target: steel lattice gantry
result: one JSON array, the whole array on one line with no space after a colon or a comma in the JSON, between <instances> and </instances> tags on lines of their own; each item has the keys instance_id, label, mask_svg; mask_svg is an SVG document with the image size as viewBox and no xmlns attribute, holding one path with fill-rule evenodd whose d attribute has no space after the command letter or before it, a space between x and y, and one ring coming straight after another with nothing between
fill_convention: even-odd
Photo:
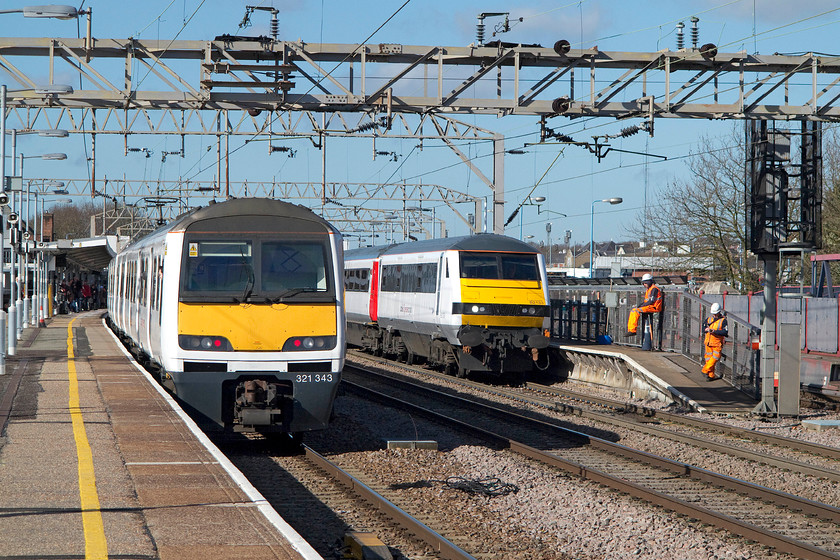
<instances>
[{"instance_id":1,"label":"steel lattice gantry","mask_svg":"<svg viewBox=\"0 0 840 560\"><path fill-rule=\"evenodd\" d=\"M22 87L35 87L35 76L73 68L94 86L60 98L32 93L10 96L13 107L62 107L133 110L196 111L215 110L359 112L388 115L395 113L464 113L626 117L653 113L656 117L805 119L835 120L840 114L834 104L840 96L840 58L831 56L754 55L693 49L644 53L614 52L500 44L477 47L437 47L390 44L355 46L221 37L213 41L156 41L93 39L94 47L86 48L84 39L0 38L0 67ZM146 115L115 119L100 130L154 126L155 121L174 127L201 127L194 114L183 120L179 117L160 121ZM41 59L43 65L32 64L31 56ZM205 126L204 133L213 134L212 126Z\"/></svg>"},{"instance_id":2,"label":"steel lattice gantry","mask_svg":"<svg viewBox=\"0 0 840 560\"><path fill-rule=\"evenodd\" d=\"M212 41L155 41L120 39L0 38L0 73L30 91L8 94L9 126L21 129L64 128L76 133L103 134L258 135L276 137L296 135L436 138L445 141L493 191L493 230L502 230L504 217L504 137L451 119L450 115L469 114L644 118L652 124L656 117L734 119L839 120L840 112L835 104L840 96L840 59L809 54L797 56L720 53L711 45L684 50L636 53L570 49L567 41L558 41L554 48L499 43L476 47L318 44L225 36ZM453 138L493 138L494 144L493 173L488 178L455 148ZM77 72L88 86L65 96L35 93L39 78L69 71Z\"/></svg>"}]
</instances>

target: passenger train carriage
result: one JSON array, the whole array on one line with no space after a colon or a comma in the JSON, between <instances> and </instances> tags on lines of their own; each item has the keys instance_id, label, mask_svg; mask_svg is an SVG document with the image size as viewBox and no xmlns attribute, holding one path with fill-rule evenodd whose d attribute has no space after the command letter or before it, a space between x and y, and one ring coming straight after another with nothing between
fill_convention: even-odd
<instances>
[{"instance_id":1,"label":"passenger train carriage","mask_svg":"<svg viewBox=\"0 0 840 560\"><path fill-rule=\"evenodd\" d=\"M472 236L412 242L383 247L348 250L345 255L345 288L348 342L377 354L390 354L410 363L420 357L454 375L465 376L472 371L489 372L517 379L535 368L547 368L549 338L545 334L550 313L546 272L542 254L526 243L502 235L480 234Z\"/></svg>"},{"instance_id":2,"label":"passenger train carriage","mask_svg":"<svg viewBox=\"0 0 840 560\"><path fill-rule=\"evenodd\" d=\"M109 265L108 311L113 328L130 342L136 353L160 368L164 382L173 388L178 398L216 425L235 430L276 431L298 434L327 427L344 362L345 334L342 281L343 271L341 235L333 226L306 208L276 200L249 198L212 204L184 215L123 250Z\"/></svg>"}]
</instances>

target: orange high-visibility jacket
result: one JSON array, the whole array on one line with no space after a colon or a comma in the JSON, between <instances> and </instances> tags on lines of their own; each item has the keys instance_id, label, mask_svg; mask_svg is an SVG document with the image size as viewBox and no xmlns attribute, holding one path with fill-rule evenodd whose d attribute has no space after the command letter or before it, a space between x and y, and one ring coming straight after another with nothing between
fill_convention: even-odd
<instances>
[{"instance_id":1,"label":"orange high-visibility jacket","mask_svg":"<svg viewBox=\"0 0 840 560\"><path fill-rule=\"evenodd\" d=\"M663 310L663 304L664 296L661 290L655 284L651 284L651 286L647 288L644 301L642 303L638 308L639 311L643 313L655 313Z\"/></svg>"},{"instance_id":2,"label":"orange high-visibility jacket","mask_svg":"<svg viewBox=\"0 0 840 560\"><path fill-rule=\"evenodd\" d=\"M719 319L712 316L706 319L704 326L710 330L705 335L704 345L714 347L720 347L724 344L725 339L728 335L728 325L726 317L722 316Z\"/></svg>"}]
</instances>

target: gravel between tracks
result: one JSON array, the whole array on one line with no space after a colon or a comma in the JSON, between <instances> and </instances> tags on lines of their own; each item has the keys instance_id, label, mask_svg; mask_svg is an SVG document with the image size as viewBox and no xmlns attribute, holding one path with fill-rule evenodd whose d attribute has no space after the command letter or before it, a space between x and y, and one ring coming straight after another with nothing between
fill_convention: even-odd
<instances>
[{"instance_id":1,"label":"gravel between tracks","mask_svg":"<svg viewBox=\"0 0 840 560\"><path fill-rule=\"evenodd\" d=\"M315 446L323 445L331 451L331 458L343 465L365 471L384 486L395 485L409 498L430 512L457 517L465 532L486 543L483 552L492 554L496 541L519 542L523 554L504 558L644 559L678 558L682 560L790 558L689 519L678 517L666 511L588 481L540 466L510 452L490 449L475 442L465 444L454 439L448 431L399 411L389 412L384 418L380 406L349 396L341 396L336 402L337 417L331 429L319 436ZM519 492L492 498L481 497L445 488L435 481L447 476L460 476L472 479L495 477L519 487ZM433 439L439 442L440 450L436 452L417 450L384 450L385 441L394 439ZM743 478L754 479L755 466L724 457L715 471L733 462L728 474L736 477L738 468L746 469ZM660 442L662 453L676 446L671 442ZM684 456L679 459L691 463L700 463L700 457L690 459ZM629 433L621 442L633 446ZM836 486L816 480L816 486ZM378 449L372 452L357 452L361 449ZM803 493L800 481L797 492Z\"/></svg>"}]
</instances>

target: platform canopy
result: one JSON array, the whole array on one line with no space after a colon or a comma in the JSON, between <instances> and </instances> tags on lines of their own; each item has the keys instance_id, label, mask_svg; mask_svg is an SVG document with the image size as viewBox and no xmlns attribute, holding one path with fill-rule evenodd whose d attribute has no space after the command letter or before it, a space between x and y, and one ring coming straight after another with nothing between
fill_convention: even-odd
<instances>
[{"instance_id":1,"label":"platform canopy","mask_svg":"<svg viewBox=\"0 0 840 560\"><path fill-rule=\"evenodd\" d=\"M118 237L110 235L90 238L57 240L53 242L38 242L38 249L46 251L54 255L64 255L69 263L91 271L100 271L107 267L111 260L118 253Z\"/></svg>"}]
</instances>

